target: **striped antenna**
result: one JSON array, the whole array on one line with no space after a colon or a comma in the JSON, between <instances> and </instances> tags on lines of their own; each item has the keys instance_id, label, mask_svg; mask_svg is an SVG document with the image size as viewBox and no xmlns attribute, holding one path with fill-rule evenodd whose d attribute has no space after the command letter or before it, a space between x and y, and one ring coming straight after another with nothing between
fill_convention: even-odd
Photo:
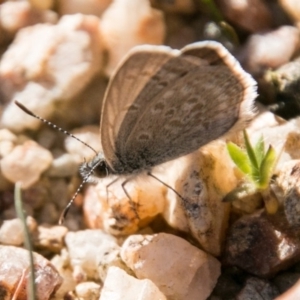
<instances>
[{"instance_id":1,"label":"striped antenna","mask_svg":"<svg viewBox=\"0 0 300 300\"><path fill-rule=\"evenodd\" d=\"M88 182L89 179L93 172L98 166L101 161L97 161L99 162L94 165L93 166L88 173L84 178L83 180L77 189L71 200L68 203L61 214L59 220L59 225L62 225L67 214L74 201L81 190L86 182Z\"/></svg>"},{"instance_id":2,"label":"striped antenna","mask_svg":"<svg viewBox=\"0 0 300 300\"><path fill-rule=\"evenodd\" d=\"M75 136L67 131L61 128L47 120L35 114L18 101L14 101L16 105L26 113L31 116L41 121L51 127L75 139L83 144L92 150L97 156L97 151L91 147L91 146L79 139ZM68 203L61 214L60 218L59 219L59 225L63 224L65 218L67 214L75 199L83 187L84 185L89 179L91 175L100 162L99 160L99 163L94 165L89 172L84 178L82 182L78 188L77 189L74 195L70 201Z\"/></svg>"},{"instance_id":3,"label":"striped antenna","mask_svg":"<svg viewBox=\"0 0 300 300\"><path fill-rule=\"evenodd\" d=\"M16 101L14 101L16 105L26 113L31 116L37 119L51 127L71 137L75 139L89 148L97 155L97 151L94 149L89 145L78 138L69 132L61 128L47 120L37 115L32 112L22 104L20 102Z\"/></svg>"}]
</instances>

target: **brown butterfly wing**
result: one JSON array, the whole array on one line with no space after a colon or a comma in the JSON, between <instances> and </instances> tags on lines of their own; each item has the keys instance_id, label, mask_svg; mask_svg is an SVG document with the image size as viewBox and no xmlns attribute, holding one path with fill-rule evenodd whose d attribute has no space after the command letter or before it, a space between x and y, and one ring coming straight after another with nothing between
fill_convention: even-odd
<instances>
[{"instance_id":1,"label":"brown butterfly wing","mask_svg":"<svg viewBox=\"0 0 300 300\"><path fill-rule=\"evenodd\" d=\"M189 153L224 134L243 118L243 108L250 108L255 95L254 81L242 70L238 70L238 77L232 70L231 57L223 47L221 53L225 58L219 57L219 43L197 43L183 49L181 57L175 51L165 47L154 47L161 50L148 53L142 49L136 52L128 58L117 72L110 86L104 106L101 131L104 153L111 167L118 173L129 173L151 167ZM111 109L115 109L114 116L111 116ZM239 77L241 72L245 83Z\"/></svg>"},{"instance_id":2,"label":"brown butterfly wing","mask_svg":"<svg viewBox=\"0 0 300 300\"><path fill-rule=\"evenodd\" d=\"M163 46L154 46L146 45L144 46L138 46L129 52L115 72L111 79L106 92L102 110L101 123L101 138L103 150L106 160L110 167L114 170L119 167L119 160L116 154L116 141L119 135L120 127L128 113L131 106L130 114L137 118L143 112L143 103L151 100L153 97L152 93L146 96L141 103L136 103L134 112L132 106L138 96L151 79L166 61L175 56L181 53L177 50L172 50L171 48ZM153 94L159 92L161 88L157 87L157 89L153 89Z\"/></svg>"}]
</instances>

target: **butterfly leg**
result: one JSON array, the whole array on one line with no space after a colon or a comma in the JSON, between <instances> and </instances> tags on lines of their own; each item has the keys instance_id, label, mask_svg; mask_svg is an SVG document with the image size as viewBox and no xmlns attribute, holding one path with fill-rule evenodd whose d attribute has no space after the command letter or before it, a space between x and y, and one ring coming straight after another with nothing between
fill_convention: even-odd
<instances>
[{"instance_id":1,"label":"butterfly leg","mask_svg":"<svg viewBox=\"0 0 300 300\"><path fill-rule=\"evenodd\" d=\"M119 178L117 178L112 181L107 185L106 186L106 199L108 203L108 190L110 186L114 184L114 183L118 181Z\"/></svg>"},{"instance_id":2,"label":"butterfly leg","mask_svg":"<svg viewBox=\"0 0 300 300\"><path fill-rule=\"evenodd\" d=\"M185 203L186 201L186 199L179 194L176 190L166 183L161 180L150 172L147 172L147 175L155 179L161 183L165 186L170 189Z\"/></svg>"},{"instance_id":3,"label":"butterfly leg","mask_svg":"<svg viewBox=\"0 0 300 300\"><path fill-rule=\"evenodd\" d=\"M135 203L130 196L125 187L125 185L133 178L129 177L131 178L126 179L121 185L124 192L128 198L129 199L129 203L135 214L138 219L140 219L138 214L137 209L138 204Z\"/></svg>"}]
</instances>

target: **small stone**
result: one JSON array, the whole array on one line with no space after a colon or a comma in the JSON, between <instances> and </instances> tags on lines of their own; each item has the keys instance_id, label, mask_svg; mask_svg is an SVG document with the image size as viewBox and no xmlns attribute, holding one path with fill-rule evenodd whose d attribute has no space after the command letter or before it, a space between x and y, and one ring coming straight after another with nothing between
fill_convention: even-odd
<instances>
[{"instance_id":1,"label":"small stone","mask_svg":"<svg viewBox=\"0 0 300 300\"><path fill-rule=\"evenodd\" d=\"M281 126L279 125L287 124L287 122L283 119L268 110L265 106L261 105L258 104L256 108L257 108L257 114L253 120L252 120L247 128L247 133L250 134L253 132L266 128L270 129L272 127Z\"/></svg>"},{"instance_id":2,"label":"small stone","mask_svg":"<svg viewBox=\"0 0 300 300\"><path fill-rule=\"evenodd\" d=\"M297 0L279 0L278 2L287 14L296 22L300 22L300 2Z\"/></svg>"},{"instance_id":3,"label":"small stone","mask_svg":"<svg viewBox=\"0 0 300 300\"><path fill-rule=\"evenodd\" d=\"M0 144L0 157L4 157L6 156L12 151L15 146L15 144L13 142L9 141L1 141Z\"/></svg>"},{"instance_id":4,"label":"small stone","mask_svg":"<svg viewBox=\"0 0 300 300\"><path fill-rule=\"evenodd\" d=\"M247 130L250 140L253 146L259 139L259 138L263 137L267 148L270 144L274 148L277 155L279 155L275 170L280 170L285 163L293 159L300 159L300 153L298 150L300 146L300 119L293 119L288 122L272 114L275 119L271 118L267 121L267 115L263 114L253 121L250 125ZM240 134L240 139L236 141L238 144L243 145L242 136Z\"/></svg>"},{"instance_id":5,"label":"small stone","mask_svg":"<svg viewBox=\"0 0 300 300\"><path fill-rule=\"evenodd\" d=\"M300 228L300 185L299 187L300 179L300 160L291 160L282 165L281 167L276 173L276 178L274 182L276 196L280 201L283 206L285 215L290 227L296 228Z\"/></svg>"},{"instance_id":6,"label":"small stone","mask_svg":"<svg viewBox=\"0 0 300 300\"><path fill-rule=\"evenodd\" d=\"M210 143L203 147L198 151L168 163L164 166L166 171L158 177L174 189L178 193L182 196L184 200L180 199L171 189L166 189L166 203L163 214L167 222L172 227L187 232L191 233L205 251L215 256L220 255L228 224L230 211L230 204L222 201L226 194L233 190L237 185L239 180L236 175L233 163L228 154L225 142L220 140Z\"/></svg>"},{"instance_id":7,"label":"small stone","mask_svg":"<svg viewBox=\"0 0 300 300\"><path fill-rule=\"evenodd\" d=\"M109 54L109 61L106 70L106 74L111 75L113 71L124 56L132 47L142 44L151 44L158 45L163 43L165 35L165 26L162 12L151 7L149 0L133 0L129 1L125 0L115 0L106 10L102 17L101 24L104 42Z\"/></svg>"},{"instance_id":8,"label":"small stone","mask_svg":"<svg viewBox=\"0 0 300 300\"><path fill-rule=\"evenodd\" d=\"M28 228L29 232L33 233L33 232L37 230L38 226L37 222L36 221L33 217L29 216L27 216L26 220L26 224Z\"/></svg>"},{"instance_id":9,"label":"small stone","mask_svg":"<svg viewBox=\"0 0 300 300\"><path fill-rule=\"evenodd\" d=\"M79 13L89 15L101 16L103 12L107 9L107 7L111 4L112 0L100 0L102 1L96 0L63 0L65 1L60 1L57 3L59 15L66 15Z\"/></svg>"},{"instance_id":10,"label":"small stone","mask_svg":"<svg viewBox=\"0 0 300 300\"><path fill-rule=\"evenodd\" d=\"M3 141L10 141L15 143L17 140L17 136L7 129L3 128L5 129L0 129L0 139L1 143Z\"/></svg>"},{"instance_id":11,"label":"small stone","mask_svg":"<svg viewBox=\"0 0 300 300\"><path fill-rule=\"evenodd\" d=\"M292 187L284 200L284 208L285 214L290 226L298 228L300 227L300 215L299 217L300 209L300 191L298 187L293 188Z\"/></svg>"},{"instance_id":12,"label":"small stone","mask_svg":"<svg viewBox=\"0 0 300 300\"><path fill-rule=\"evenodd\" d=\"M7 1L2 3L0 7L0 22L1 26L7 34L11 37L19 30L22 28L39 23L53 23L53 24L57 22L58 18L57 14L53 11L48 10L44 11L35 9L28 1ZM48 2L49 0L44 1Z\"/></svg>"},{"instance_id":13,"label":"small stone","mask_svg":"<svg viewBox=\"0 0 300 300\"><path fill-rule=\"evenodd\" d=\"M6 245L16 246L20 246L23 244L24 240L24 227L21 220L19 219L12 219L10 220L4 221L0 229L0 243Z\"/></svg>"},{"instance_id":14,"label":"small stone","mask_svg":"<svg viewBox=\"0 0 300 300\"><path fill-rule=\"evenodd\" d=\"M17 299L20 300L27 300L27 287L30 267L28 258L29 254L27 250L11 246L0 246L0 287L2 295L6 295L7 299L11 299L15 293L17 285L21 283L21 287ZM58 289L62 282L62 279L57 271L49 261L37 253L33 252L35 276L36 299L49 299L52 294Z\"/></svg>"},{"instance_id":15,"label":"small stone","mask_svg":"<svg viewBox=\"0 0 300 300\"><path fill-rule=\"evenodd\" d=\"M242 0L244 1L236 0L217 0L218 5L220 8L222 15L231 22L244 29L248 31L253 32L262 31L271 28L272 24L272 13L269 8L263 0Z\"/></svg>"},{"instance_id":16,"label":"small stone","mask_svg":"<svg viewBox=\"0 0 300 300\"><path fill-rule=\"evenodd\" d=\"M99 200L96 187L94 185L90 185L85 189L84 196L83 207L83 211L84 221L87 227L93 229L103 229L104 226L103 221L102 211L106 209L101 206L105 204L101 201L99 201Z\"/></svg>"},{"instance_id":17,"label":"small stone","mask_svg":"<svg viewBox=\"0 0 300 300\"><path fill-rule=\"evenodd\" d=\"M296 27L290 26L281 26L275 30L264 33L259 33L251 35L238 55L239 60L245 69L252 74L257 75L261 75L267 68L277 68L288 62L299 49L300 42L299 31ZM269 49L273 49L271 53Z\"/></svg>"},{"instance_id":18,"label":"small stone","mask_svg":"<svg viewBox=\"0 0 300 300\"><path fill-rule=\"evenodd\" d=\"M78 171L78 164L75 159L73 155L66 153L60 156L55 158L52 163L52 164L46 174L50 177L65 177L74 176Z\"/></svg>"},{"instance_id":19,"label":"small stone","mask_svg":"<svg viewBox=\"0 0 300 300\"><path fill-rule=\"evenodd\" d=\"M258 278L252 277L251 277L246 280L245 286L243 288L236 297L237 300L259 299L263 299L267 300L268 299L272 300L273 299L280 294L279 293L279 292L275 285L270 282L270 281Z\"/></svg>"},{"instance_id":20,"label":"small stone","mask_svg":"<svg viewBox=\"0 0 300 300\"><path fill-rule=\"evenodd\" d=\"M16 135L15 135L7 129L1 129L0 132L0 157L4 157L10 153L13 149L17 141L17 139Z\"/></svg>"},{"instance_id":21,"label":"small stone","mask_svg":"<svg viewBox=\"0 0 300 300\"><path fill-rule=\"evenodd\" d=\"M300 59L298 56L297 58L281 66L275 70L270 70L265 73L262 80L264 81L266 93L273 93L273 99L278 98L283 96L283 99L288 99L288 101L283 100L286 106L281 109L281 116L284 111L284 116L288 118L294 117L298 117L299 113L299 108L298 101L300 92L299 91L298 85L300 78Z\"/></svg>"},{"instance_id":22,"label":"small stone","mask_svg":"<svg viewBox=\"0 0 300 300\"><path fill-rule=\"evenodd\" d=\"M33 141L28 141L21 145L15 147L12 152L1 160L1 170L4 176L9 180L14 183L19 182L24 190L37 182L43 172L48 169L52 162L53 158L50 152L43 148Z\"/></svg>"},{"instance_id":23,"label":"small stone","mask_svg":"<svg viewBox=\"0 0 300 300\"><path fill-rule=\"evenodd\" d=\"M78 297L83 300L98 300L100 296L100 294L101 286L98 284L94 282L89 282L83 282L76 285L75 290L77 297Z\"/></svg>"},{"instance_id":24,"label":"small stone","mask_svg":"<svg viewBox=\"0 0 300 300\"><path fill-rule=\"evenodd\" d=\"M47 250L51 252L58 253L64 246L64 239L68 231L68 229L64 226L44 226L40 225L42 226L38 226L37 230L34 232L33 237L33 242L34 246L40 249L42 249Z\"/></svg>"},{"instance_id":25,"label":"small stone","mask_svg":"<svg viewBox=\"0 0 300 300\"><path fill-rule=\"evenodd\" d=\"M295 262L300 260L300 245L298 235L298 229L292 229L288 224L283 213L278 213L275 215L268 215L260 210L252 215L244 216L237 220L231 227L227 236L224 258L225 265L235 266L260 277L268 277L272 276L278 272L287 268Z\"/></svg>"},{"instance_id":26,"label":"small stone","mask_svg":"<svg viewBox=\"0 0 300 300\"><path fill-rule=\"evenodd\" d=\"M99 224L105 231L115 235L125 235L136 232L139 229L147 225L159 214L163 211L165 203L164 199L166 187L156 180L145 174L142 174L136 178L129 181L126 185L126 192L130 195L131 201L125 193L121 184L125 180L122 178L111 184L117 177L111 176L97 180L97 185L95 190L91 192L90 189L84 196L84 213L86 218L88 218L88 223ZM88 212L94 208L94 214L89 217ZM137 204L135 213L132 202ZM93 192L95 191L97 195Z\"/></svg>"},{"instance_id":27,"label":"small stone","mask_svg":"<svg viewBox=\"0 0 300 300\"><path fill-rule=\"evenodd\" d=\"M130 300L134 299L151 300L168 300L151 280L147 279L143 279L141 280L129 275L123 270L117 267L110 267L102 290L101 295L99 300Z\"/></svg>"},{"instance_id":28,"label":"small stone","mask_svg":"<svg viewBox=\"0 0 300 300\"><path fill-rule=\"evenodd\" d=\"M112 252L119 249L116 239L100 230L84 230L82 231L72 232L68 232L65 239L66 244L69 252L71 264L73 268L73 276L76 282L81 282L88 278L92 280L99 280L100 278L98 268L104 258ZM106 275L107 270L104 275L101 276L103 280Z\"/></svg>"},{"instance_id":29,"label":"small stone","mask_svg":"<svg viewBox=\"0 0 300 300\"><path fill-rule=\"evenodd\" d=\"M218 260L201 250L193 246L183 239L170 234L160 233L155 235L133 235L127 238L122 247L121 252L121 256L123 260L133 271L137 278L141 279L146 278L151 280L168 299L184 299L197 300L206 299L211 293L215 285L220 274L220 264Z\"/></svg>"},{"instance_id":30,"label":"small stone","mask_svg":"<svg viewBox=\"0 0 300 300\"><path fill-rule=\"evenodd\" d=\"M98 261L98 265L97 267L99 276L102 282L104 282L107 275L107 273L110 267L115 266L113 267L118 267L126 271L127 273L132 274L132 272L124 263L121 259L120 256L120 250L119 246L114 246L116 247L111 247L108 252L105 248L99 250L97 259Z\"/></svg>"},{"instance_id":31,"label":"small stone","mask_svg":"<svg viewBox=\"0 0 300 300\"><path fill-rule=\"evenodd\" d=\"M62 17L57 25L41 24L24 28L19 31L13 43L3 55L0 64L0 86L5 102L9 103L4 110L0 122L2 126L19 132L25 129L35 129L42 125L40 121L26 114L11 101L16 99L36 114L47 119L53 114L60 102L69 101L85 88L91 80L102 68L103 46L99 24L100 20L96 17L77 14ZM67 118L68 113L62 117Z\"/></svg>"},{"instance_id":32,"label":"small stone","mask_svg":"<svg viewBox=\"0 0 300 300\"><path fill-rule=\"evenodd\" d=\"M51 260L51 262L55 268L56 268L63 280L62 284L57 291L54 298L55 300L59 300L64 299L65 295L69 292L74 290L76 285L76 283L73 278L72 271L70 264L69 257L67 250L65 248L61 251L60 255L55 255Z\"/></svg>"},{"instance_id":33,"label":"small stone","mask_svg":"<svg viewBox=\"0 0 300 300\"><path fill-rule=\"evenodd\" d=\"M291 159L298 160L296 159L300 159L299 149L300 145L300 131L297 130L297 123L299 123L300 119L294 121L296 121L297 122L293 122L295 126L294 130L292 130L287 134L285 143L284 148L284 152L289 154Z\"/></svg>"}]
</instances>

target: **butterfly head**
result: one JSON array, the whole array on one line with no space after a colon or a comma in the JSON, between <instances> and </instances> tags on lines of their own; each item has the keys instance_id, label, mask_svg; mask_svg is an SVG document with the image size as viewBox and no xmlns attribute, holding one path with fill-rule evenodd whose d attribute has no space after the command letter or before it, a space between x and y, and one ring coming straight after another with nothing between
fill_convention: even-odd
<instances>
[{"instance_id":1,"label":"butterfly head","mask_svg":"<svg viewBox=\"0 0 300 300\"><path fill-rule=\"evenodd\" d=\"M85 181L92 181L94 177L99 178L103 178L110 174L110 168L106 162L104 156L102 152L99 152L91 161L83 163L80 167L80 173L82 177L83 177Z\"/></svg>"}]
</instances>

